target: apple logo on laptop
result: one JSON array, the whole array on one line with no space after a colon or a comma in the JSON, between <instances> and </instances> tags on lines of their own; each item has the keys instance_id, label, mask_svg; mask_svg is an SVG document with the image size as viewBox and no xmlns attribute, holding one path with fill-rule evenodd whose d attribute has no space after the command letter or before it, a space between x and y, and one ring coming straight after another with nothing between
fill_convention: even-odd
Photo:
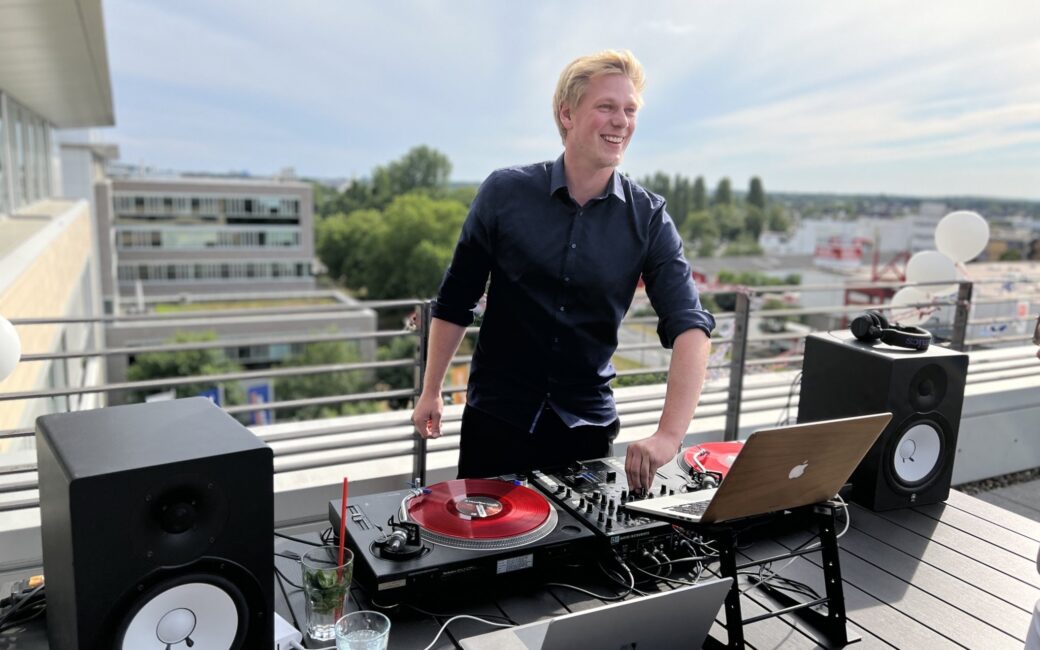
<instances>
[{"instance_id":1,"label":"apple logo on laptop","mask_svg":"<svg viewBox=\"0 0 1040 650\"><path fill-rule=\"evenodd\" d=\"M808 460L806 460L801 463L795 466L790 470L789 475L789 479L795 479L800 477L803 475L808 464Z\"/></svg>"}]
</instances>

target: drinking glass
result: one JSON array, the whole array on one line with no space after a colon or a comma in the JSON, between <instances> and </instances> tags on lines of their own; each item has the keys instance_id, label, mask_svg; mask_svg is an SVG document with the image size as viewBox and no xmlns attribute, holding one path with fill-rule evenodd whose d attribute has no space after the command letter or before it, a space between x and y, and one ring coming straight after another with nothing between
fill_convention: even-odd
<instances>
[{"instance_id":1,"label":"drinking glass","mask_svg":"<svg viewBox=\"0 0 1040 650\"><path fill-rule=\"evenodd\" d=\"M353 555L349 549L344 549L343 564L338 561L339 548L335 546L321 546L313 549L304 554L301 559L302 584L304 592L307 634L316 641L328 641L335 638L335 625L337 620L342 617L352 578L353 562Z\"/></svg>"},{"instance_id":2,"label":"drinking glass","mask_svg":"<svg viewBox=\"0 0 1040 650\"><path fill-rule=\"evenodd\" d=\"M342 617L336 622L335 629L336 644L337 650L383 650L387 649L390 627L390 621L386 616L378 612L364 610L351 613Z\"/></svg>"}]
</instances>

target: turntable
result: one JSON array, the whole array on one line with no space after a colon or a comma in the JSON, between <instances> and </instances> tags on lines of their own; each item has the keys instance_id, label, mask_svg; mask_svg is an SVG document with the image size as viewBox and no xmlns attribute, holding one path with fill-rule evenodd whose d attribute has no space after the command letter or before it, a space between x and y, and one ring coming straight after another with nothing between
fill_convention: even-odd
<instances>
[{"instance_id":1,"label":"turntable","mask_svg":"<svg viewBox=\"0 0 1040 650\"><path fill-rule=\"evenodd\" d=\"M537 491L516 482L494 479L464 479L447 481L423 488L390 492L358 497L347 503L346 543L355 554L355 574L363 585L375 592L435 587L448 580L496 576L558 564L585 553L595 542L595 535ZM329 518L335 532L339 530L341 501L335 500L329 503Z\"/></svg>"},{"instance_id":2,"label":"turntable","mask_svg":"<svg viewBox=\"0 0 1040 650\"><path fill-rule=\"evenodd\" d=\"M718 484L725 477L744 444L744 441L722 441L718 442L707 442L692 446L682 451L676 460L681 469L691 475L700 474L713 474L718 475Z\"/></svg>"}]
</instances>

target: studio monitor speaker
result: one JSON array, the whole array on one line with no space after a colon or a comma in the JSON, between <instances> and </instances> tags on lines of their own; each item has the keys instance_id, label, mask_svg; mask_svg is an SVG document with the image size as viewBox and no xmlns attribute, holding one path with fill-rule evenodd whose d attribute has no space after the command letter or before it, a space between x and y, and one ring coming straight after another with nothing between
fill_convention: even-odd
<instances>
[{"instance_id":1,"label":"studio monitor speaker","mask_svg":"<svg viewBox=\"0 0 1040 650\"><path fill-rule=\"evenodd\" d=\"M949 495L968 364L968 355L936 346L921 351L895 347L879 342L859 342L850 332L837 331L807 336L797 418L799 423L884 412L893 412L893 419L852 476L852 500L874 510L886 510L944 501Z\"/></svg>"},{"instance_id":2,"label":"studio monitor speaker","mask_svg":"<svg viewBox=\"0 0 1040 650\"><path fill-rule=\"evenodd\" d=\"M192 398L43 416L37 420L36 435L49 641L53 650L188 650L273 648L273 453L249 431L205 398Z\"/></svg>"}]
</instances>

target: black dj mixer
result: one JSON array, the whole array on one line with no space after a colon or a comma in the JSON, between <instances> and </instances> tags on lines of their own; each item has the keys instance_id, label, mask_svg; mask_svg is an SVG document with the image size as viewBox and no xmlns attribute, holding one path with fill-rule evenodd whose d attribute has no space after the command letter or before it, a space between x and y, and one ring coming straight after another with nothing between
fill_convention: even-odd
<instances>
[{"instance_id":1,"label":"black dj mixer","mask_svg":"<svg viewBox=\"0 0 1040 650\"><path fill-rule=\"evenodd\" d=\"M688 472L674 459L656 471L651 490L641 492L630 490L624 467L625 457L611 457L573 463L563 468L533 472L531 482L559 505L592 530L614 550L627 558L638 556L648 549L672 550L680 541L669 523L636 515L621 508L622 504L633 500L650 499L693 489L694 485Z\"/></svg>"}]
</instances>

